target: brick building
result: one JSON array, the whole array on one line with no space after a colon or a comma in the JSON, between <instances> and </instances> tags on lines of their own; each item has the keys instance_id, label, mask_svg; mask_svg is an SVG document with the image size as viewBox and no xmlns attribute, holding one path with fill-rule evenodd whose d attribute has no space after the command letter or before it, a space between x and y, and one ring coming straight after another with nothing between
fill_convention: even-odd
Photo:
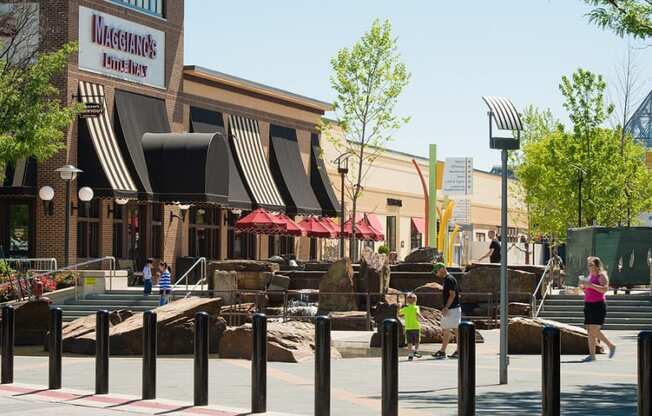
<instances>
[{"instance_id":1,"label":"brick building","mask_svg":"<svg viewBox=\"0 0 652 416\"><path fill-rule=\"evenodd\" d=\"M56 169L70 164L83 170L71 184L69 263L105 256L115 256L123 267L140 268L147 257L162 258L174 265L180 257L234 258L238 257L258 258L297 251L301 257L317 256L316 241L260 237L233 232L236 219L258 205L299 218L303 215L334 215L339 208L321 160L317 125L330 104L203 68L183 65L184 2L180 0L52 0L37 2L43 49L56 50L68 42L79 42L79 53L73 57L59 86L63 100L84 102L87 111L67 130L65 150L45 162L21 161L6 174L0 205L0 236L5 257L54 257L63 263L66 216L66 186ZM77 195L82 186L94 190L91 202L81 202ZM42 201L38 192L44 187L51 187L55 194L51 202Z\"/></svg>"}]
</instances>

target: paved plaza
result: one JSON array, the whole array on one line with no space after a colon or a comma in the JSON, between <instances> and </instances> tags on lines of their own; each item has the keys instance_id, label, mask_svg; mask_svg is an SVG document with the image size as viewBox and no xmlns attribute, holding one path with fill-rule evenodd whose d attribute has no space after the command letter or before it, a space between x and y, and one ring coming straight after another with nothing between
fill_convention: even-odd
<instances>
[{"instance_id":1,"label":"paved plaza","mask_svg":"<svg viewBox=\"0 0 652 416\"><path fill-rule=\"evenodd\" d=\"M141 359L112 357L110 365L110 397L84 396L94 389L94 359L86 357L64 357L63 378L64 392L75 391L78 395L60 398L29 392L42 390L33 387L14 392L0 388L0 406L4 414L64 414L68 415L123 414L199 414L232 415L246 412L250 407L250 362L242 360L210 359L209 399L211 405L231 408L228 412L212 411L190 407L193 392L192 361L191 357L163 358L158 359L158 397L166 401L149 404L138 401L141 389ZM603 356L593 363L579 363L583 356L562 356L562 415L634 415L636 411L636 332L607 332L618 345L618 353L612 361ZM541 373L539 356L511 356L509 386L498 386L498 331L481 331L487 341L477 347L477 413L489 415L517 415L536 414L540 412ZM438 361L426 358L411 362L401 357L399 367L401 416L457 415L457 362L452 360ZM379 357L333 360L332 365L332 415L355 416L380 414L381 364ZM313 378L314 360L298 364L268 363L268 410L284 414L313 415ZM47 356L17 356L15 365L15 387L47 385Z\"/></svg>"}]
</instances>

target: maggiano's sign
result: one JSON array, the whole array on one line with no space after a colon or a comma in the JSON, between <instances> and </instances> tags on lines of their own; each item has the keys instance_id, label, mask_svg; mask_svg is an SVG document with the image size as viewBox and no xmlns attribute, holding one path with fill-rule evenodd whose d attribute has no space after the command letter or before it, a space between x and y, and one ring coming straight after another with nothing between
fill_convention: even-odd
<instances>
[{"instance_id":1,"label":"maggiano's sign","mask_svg":"<svg viewBox=\"0 0 652 416\"><path fill-rule=\"evenodd\" d=\"M80 68L140 83L165 88L165 61L164 57L165 33L130 21L80 6L79 21L79 64Z\"/></svg>"}]
</instances>

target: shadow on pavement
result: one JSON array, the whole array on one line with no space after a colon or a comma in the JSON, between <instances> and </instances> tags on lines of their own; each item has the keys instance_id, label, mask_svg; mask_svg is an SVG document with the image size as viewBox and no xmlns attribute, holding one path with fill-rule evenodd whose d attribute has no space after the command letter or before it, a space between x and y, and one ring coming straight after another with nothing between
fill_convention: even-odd
<instances>
[{"instance_id":1,"label":"shadow on pavement","mask_svg":"<svg viewBox=\"0 0 652 416\"><path fill-rule=\"evenodd\" d=\"M637 390L635 384L616 383L616 384L587 385L569 392L561 392L561 413L566 416L581 416L592 415L617 416L636 415L637 407ZM476 414L497 415L533 415L541 413L541 391L500 392L477 392L476 401ZM430 409L454 409L457 405L457 394L445 394L433 396L432 394L415 394L411 392L399 393L399 403L401 408Z\"/></svg>"}]
</instances>

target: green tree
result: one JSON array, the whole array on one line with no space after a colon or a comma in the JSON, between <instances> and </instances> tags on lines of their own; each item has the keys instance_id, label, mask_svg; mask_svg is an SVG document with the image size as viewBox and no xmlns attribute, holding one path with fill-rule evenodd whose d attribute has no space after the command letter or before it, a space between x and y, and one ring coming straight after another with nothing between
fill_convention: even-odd
<instances>
[{"instance_id":1,"label":"green tree","mask_svg":"<svg viewBox=\"0 0 652 416\"><path fill-rule=\"evenodd\" d=\"M652 176L644 162L644 149L628 136L622 142L620 129L604 129L603 125L613 110L613 106L605 103L604 94L606 86L601 77L584 70L579 70L570 77L563 77L560 89L565 98L564 106L572 123L572 130L567 130L560 126L546 133L540 138L524 145L522 163L516 168L516 174L524 191L523 198L529 210L530 226L534 234L544 235L556 241L565 241L567 228L593 223L605 226L615 226L621 221L624 207L628 206L634 215L652 207Z\"/></svg>"},{"instance_id":2,"label":"green tree","mask_svg":"<svg viewBox=\"0 0 652 416\"><path fill-rule=\"evenodd\" d=\"M587 14L590 22L595 24L600 27L610 29L620 36L630 35L634 38L645 39L652 37L652 2L648 0L583 0L592 7L591 11Z\"/></svg>"},{"instance_id":3,"label":"green tree","mask_svg":"<svg viewBox=\"0 0 652 416\"><path fill-rule=\"evenodd\" d=\"M325 120L320 127L323 134L342 153L348 153L349 159L352 211L351 217L355 218L357 207L357 201L362 191L361 184L375 161L382 153L389 142L393 140L392 134L410 119L393 114L400 95L408 84L410 75L398 52L397 40L393 35L390 20L382 22L375 20L370 29L350 48L342 48L331 60L332 74L330 81L336 95L333 105L337 123L344 133L343 137L334 133L329 121ZM355 259L356 253L355 235L351 235L350 256Z\"/></svg>"},{"instance_id":4,"label":"green tree","mask_svg":"<svg viewBox=\"0 0 652 416\"><path fill-rule=\"evenodd\" d=\"M38 25L34 26L29 22L33 17L29 3L19 3L6 10L1 20L11 35L0 46L0 162L13 163L20 159L31 157L41 160L49 158L65 146L64 133L74 119L79 109L77 105L69 107L63 104L61 95L54 82L62 75L67 66L69 56L76 51L76 44L67 44L59 50L51 52L39 52L38 41L33 38L38 35Z\"/></svg>"}]
</instances>

